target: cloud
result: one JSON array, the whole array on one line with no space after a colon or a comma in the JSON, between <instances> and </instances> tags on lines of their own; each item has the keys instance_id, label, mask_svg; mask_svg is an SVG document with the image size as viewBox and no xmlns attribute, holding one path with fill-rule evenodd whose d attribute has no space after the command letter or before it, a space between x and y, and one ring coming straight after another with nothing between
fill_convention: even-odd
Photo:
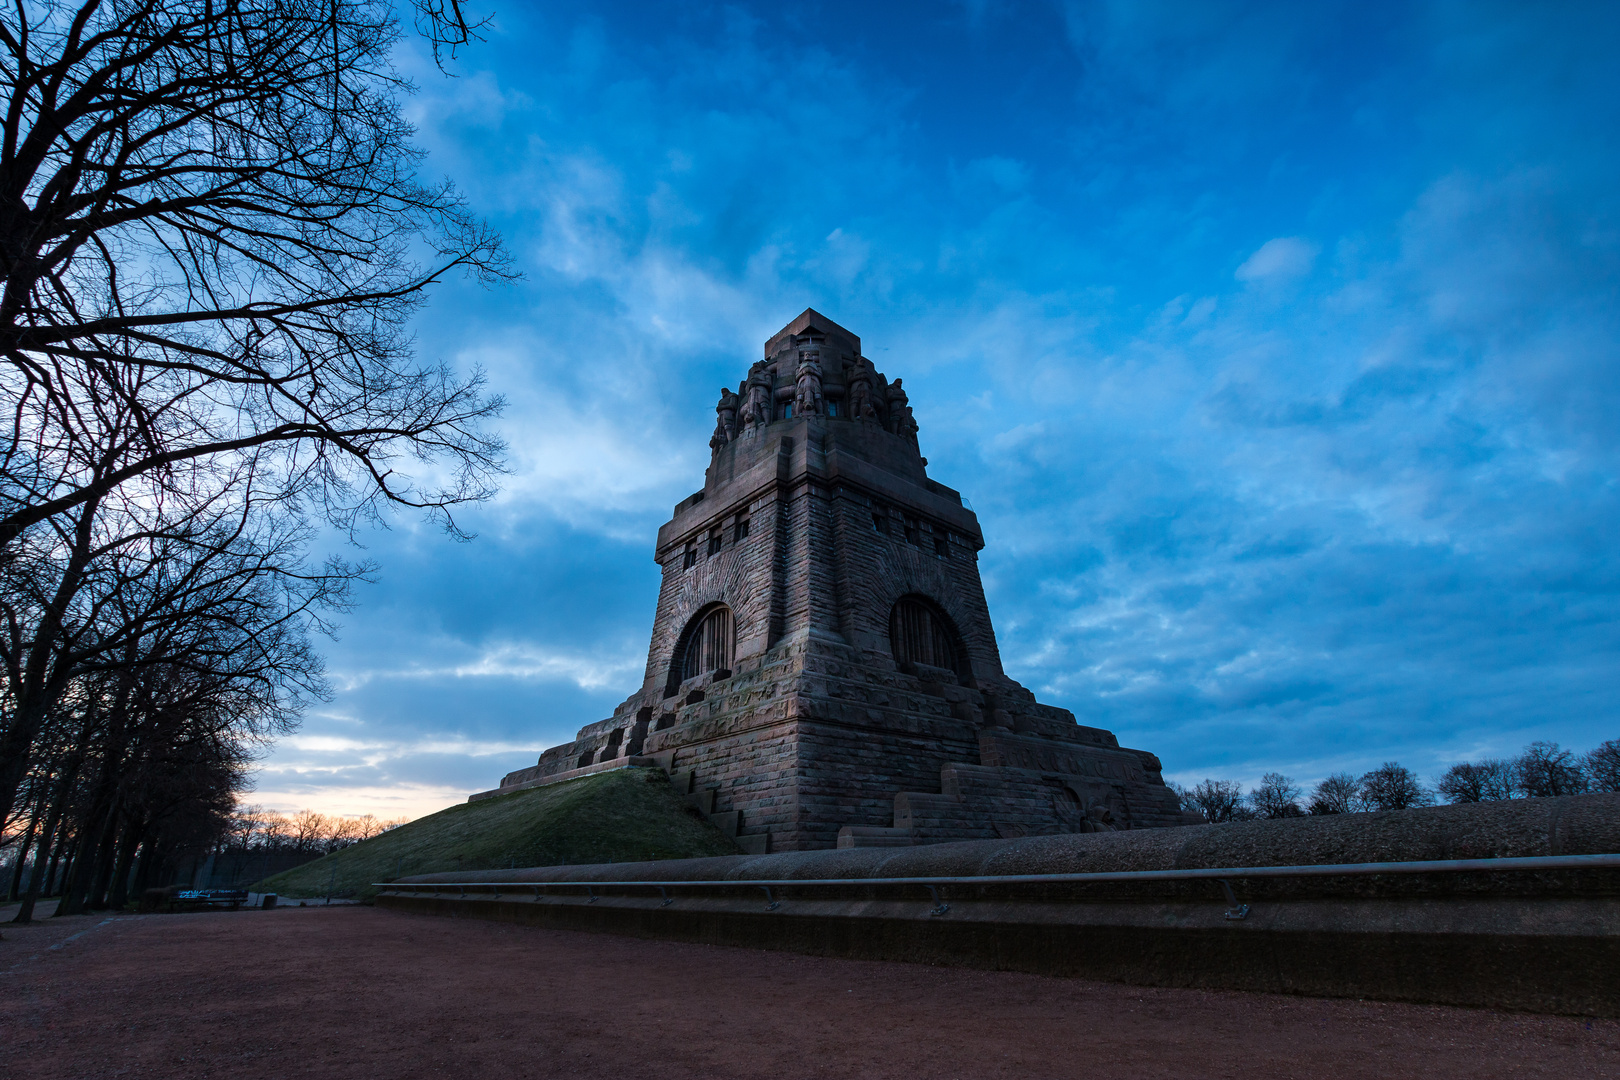
<instances>
[{"instance_id":1,"label":"cloud","mask_svg":"<svg viewBox=\"0 0 1620 1080\"><path fill-rule=\"evenodd\" d=\"M1318 245L1299 237L1279 237L1267 241L1237 268L1234 275L1240 281L1284 280L1304 276L1310 272L1319 251Z\"/></svg>"},{"instance_id":2,"label":"cloud","mask_svg":"<svg viewBox=\"0 0 1620 1080\"><path fill-rule=\"evenodd\" d=\"M539 682L567 681L584 690L597 690L616 685L627 685L642 666L642 655L603 655L599 652L581 655L558 655L526 642L486 648L473 661L447 666L420 666L386 670L368 670L332 673L333 682L346 691L358 689L375 680L505 679Z\"/></svg>"}]
</instances>

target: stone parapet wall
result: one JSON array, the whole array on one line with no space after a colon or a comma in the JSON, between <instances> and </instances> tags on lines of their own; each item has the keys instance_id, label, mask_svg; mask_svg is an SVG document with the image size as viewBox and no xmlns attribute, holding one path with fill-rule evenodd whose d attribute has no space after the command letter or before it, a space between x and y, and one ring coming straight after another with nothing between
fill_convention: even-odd
<instances>
[{"instance_id":1,"label":"stone parapet wall","mask_svg":"<svg viewBox=\"0 0 1620 1080\"><path fill-rule=\"evenodd\" d=\"M1620 795L1590 795L1180 828L658 862L425 875L404 882L467 884L423 893L384 886L377 904L410 911L830 955L1024 971L1165 986L1189 986L1441 1003L1582 1015L1620 1016L1620 869L1552 869L1244 878L1243 868L1614 854L1620 851ZM932 892L905 879L1220 869L1245 910L1239 919L1218 880L942 885ZM769 902L756 887L637 888L635 882L748 882L775 881ZM592 895L583 886L524 889L525 882L596 882ZM507 883L479 893L477 883Z\"/></svg>"},{"instance_id":2,"label":"stone parapet wall","mask_svg":"<svg viewBox=\"0 0 1620 1080\"><path fill-rule=\"evenodd\" d=\"M1620 794L1594 794L1556 798L1522 799L1377 812L1199 825L1173 829L1059 835L945 844L888 851L828 850L747 856L422 875L402 881L650 880L673 881L1022 875L1531 857L1620 853ZM1302 895L1406 889L1393 878L1364 887L1304 879L1294 891Z\"/></svg>"}]
</instances>

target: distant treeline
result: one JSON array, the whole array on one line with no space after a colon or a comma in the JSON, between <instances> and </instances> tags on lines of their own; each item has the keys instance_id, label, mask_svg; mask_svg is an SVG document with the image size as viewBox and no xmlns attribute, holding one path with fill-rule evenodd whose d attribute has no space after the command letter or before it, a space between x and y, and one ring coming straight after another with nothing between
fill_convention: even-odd
<instances>
[{"instance_id":1,"label":"distant treeline","mask_svg":"<svg viewBox=\"0 0 1620 1080\"><path fill-rule=\"evenodd\" d=\"M216 867L230 883L238 883L248 871L258 867L258 878L371 838L407 822L408 818L381 820L371 814L343 816L323 814L307 809L288 814L249 805L236 807L217 833L211 849L197 848L167 876L188 884L202 866ZM60 896L71 880L71 849L64 858L64 845L41 845L27 850L21 844L10 847L0 868L0 881L10 882L9 900L16 901L22 896L22 885L37 868L41 881L39 897ZM150 880L135 881L136 868L124 865L125 881L120 884L109 882L109 893L126 898L140 891L129 886L150 884Z\"/></svg>"},{"instance_id":2,"label":"distant treeline","mask_svg":"<svg viewBox=\"0 0 1620 1080\"><path fill-rule=\"evenodd\" d=\"M378 835L408 822L410 818L380 819L371 814L343 816L322 814L308 809L288 814L249 805L239 807L231 816L227 833L222 839L221 850L273 852L311 852L327 854Z\"/></svg>"},{"instance_id":3,"label":"distant treeline","mask_svg":"<svg viewBox=\"0 0 1620 1080\"><path fill-rule=\"evenodd\" d=\"M1417 775L1397 762L1389 762L1358 777L1345 772L1331 774L1320 781L1307 796L1291 777L1275 772L1264 774L1259 785L1246 793L1238 782L1207 779L1189 789L1172 783L1185 810L1196 812L1210 822L1393 810L1444 802L1459 803L1620 791L1620 740L1609 740L1582 756L1553 742L1532 742L1515 758L1491 758L1452 765L1429 786L1421 782Z\"/></svg>"}]
</instances>

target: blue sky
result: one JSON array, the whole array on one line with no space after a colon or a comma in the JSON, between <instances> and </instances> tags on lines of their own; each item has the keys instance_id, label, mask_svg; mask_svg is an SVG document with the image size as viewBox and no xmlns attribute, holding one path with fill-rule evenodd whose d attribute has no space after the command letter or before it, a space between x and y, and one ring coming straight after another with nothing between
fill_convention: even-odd
<instances>
[{"instance_id":1,"label":"blue sky","mask_svg":"<svg viewBox=\"0 0 1620 1080\"><path fill-rule=\"evenodd\" d=\"M362 538L383 571L326 650L337 693L266 759L255 798L267 805L416 816L483 789L607 712L639 683L656 595L653 535L676 501L701 485L718 386L738 381L765 338L808 305L860 333L869 356L910 390L932 475L970 497L988 540L980 562L1007 670L1047 700L1162 756L1171 779L1254 779L1276 769L1304 781L1397 759L1423 773L1546 737L1582 749L1620 735L1620 488L1620 76L1620 9L1611 5L1083 3L648 5L599 1L506 6L447 80L408 45L399 60L422 88L409 104L431 175L450 175L505 236L525 280L503 290L449 283L417 321L422 355L485 368L507 397L512 473L498 499L465 516L479 538L463 545L410 518Z\"/></svg>"}]
</instances>

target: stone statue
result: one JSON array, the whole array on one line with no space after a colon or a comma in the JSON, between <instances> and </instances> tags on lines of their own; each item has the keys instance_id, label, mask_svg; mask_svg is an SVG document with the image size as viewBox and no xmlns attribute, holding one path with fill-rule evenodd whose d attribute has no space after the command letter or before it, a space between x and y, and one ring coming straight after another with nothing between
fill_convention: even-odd
<instances>
[{"instance_id":1,"label":"stone statue","mask_svg":"<svg viewBox=\"0 0 1620 1080\"><path fill-rule=\"evenodd\" d=\"M823 413L823 396L822 387L823 373L818 350L804 350L800 355L797 376L797 392L795 402L795 416L819 415Z\"/></svg>"},{"instance_id":2,"label":"stone statue","mask_svg":"<svg viewBox=\"0 0 1620 1080\"><path fill-rule=\"evenodd\" d=\"M908 405L904 405L898 411L898 415L895 422L898 434L917 445L919 427L914 418L912 408Z\"/></svg>"},{"instance_id":3,"label":"stone statue","mask_svg":"<svg viewBox=\"0 0 1620 1080\"><path fill-rule=\"evenodd\" d=\"M878 415L872 403L871 382L872 370L869 363L863 360L857 362L852 371L850 379L848 396L850 417L855 419L876 420Z\"/></svg>"},{"instance_id":4,"label":"stone statue","mask_svg":"<svg viewBox=\"0 0 1620 1080\"><path fill-rule=\"evenodd\" d=\"M913 416L907 395L903 388L901 379L897 378L889 387L887 395L888 413L888 430L915 443L917 439L918 426Z\"/></svg>"},{"instance_id":5,"label":"stone statue","mask_svg":"<svg viewBox=\"0 0 1620 1080\"><path fill-rule=\"evenodd\" d=\"M736 413L739 399L737 395L728 388L722 388L720 400L716 407L717 415L717 425L710 442L712 450L716 452L736 437Z\"/></svg>"},{"instance_id":6,"label":"stone statue","mask_svg":"<svg viewBox=\"0 0 1620 1080\"><path fill-rule=\"evenodd\" d=\"M769 422L771 416L770 399L772 379L764 361L760 361L751 366L746 383L747 398L743 405L742 434L752 434Z\"/></svg>"}]
</instances>

